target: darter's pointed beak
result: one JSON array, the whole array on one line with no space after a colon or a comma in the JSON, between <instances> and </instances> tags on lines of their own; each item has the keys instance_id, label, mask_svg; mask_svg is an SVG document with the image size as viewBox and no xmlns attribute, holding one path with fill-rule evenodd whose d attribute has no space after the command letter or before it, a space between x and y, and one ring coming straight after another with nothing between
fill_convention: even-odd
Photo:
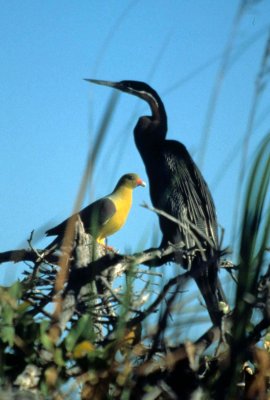
<instances>
[{"instance_id":1,"label":"darter's pointed beak","mask_svg":"<svg viewBox=\"0 0 270 400\"><path fill-rule=\"evenodd\" d=\"M89 79L84 79L85 81L96 84L100 85L107 86L119 89L121 90L121 86L120 82L114 82L101 80Z\"/></svg>"}]
</instances>

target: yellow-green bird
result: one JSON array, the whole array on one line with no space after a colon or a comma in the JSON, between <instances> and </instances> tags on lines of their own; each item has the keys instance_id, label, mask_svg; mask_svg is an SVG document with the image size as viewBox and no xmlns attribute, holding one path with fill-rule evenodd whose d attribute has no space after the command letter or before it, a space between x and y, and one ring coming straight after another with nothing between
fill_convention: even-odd
<instances>
[{"instance_id":1,"label":"yellow-green bird","mask_svg":"<svg viewBox=\"0 0 270 400\"><path fill-rule=\"evenodd\" d=\"M86 207L78 213L83 224L86 232L91 234L95 238L98 243L103 244L105 239L122 228L126 221L132 205L132 198L133 190L138 186L146 186L145 182L135 173L128 173L121 177L112 193L94 202ZM59 236L52 244L61 242L64 236L69 219L66 220L46 232L46 236Z\"/></svg>"}]
</instances>

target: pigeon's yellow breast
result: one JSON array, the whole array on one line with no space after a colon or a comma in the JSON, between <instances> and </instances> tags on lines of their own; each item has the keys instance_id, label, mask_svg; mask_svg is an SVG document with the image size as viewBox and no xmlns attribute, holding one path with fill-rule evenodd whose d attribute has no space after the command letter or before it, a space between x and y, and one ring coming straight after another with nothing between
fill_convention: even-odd
<instances>
[{"instance_id":1,"label":"pigeon's yellow breast","mask_svg":"<svg viewBox=\"0 0 270 400\"><path fill-rule=\"evenodd\" d=\"M117 231L122 228L126 221L132 205L132 189L125 187L121 187L116 192L107 197L113 202L116 208L115 214L105 222L100 229L97 239L98 242L103 242L103 239L113 234Z\"/></svg>"}]
</instances>

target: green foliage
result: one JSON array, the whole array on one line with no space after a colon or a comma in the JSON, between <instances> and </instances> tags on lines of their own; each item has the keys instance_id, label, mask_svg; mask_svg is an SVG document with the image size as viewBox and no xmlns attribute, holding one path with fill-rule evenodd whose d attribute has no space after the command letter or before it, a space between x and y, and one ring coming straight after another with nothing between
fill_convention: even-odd
<instances>
[{"instance_id":1,"label":"green foliage","mask_svg":"<svg viewBox=\"0 0 270 400\"><path fill-rule=\"evenodd\" d=\"M255 310L259 302L258 297L261 280L264 286L264 278L259 278L266 271L266 257L270 234L270 210L269 206L270 184L270 133L268 133L260 145L255 155L253 165L252 165L246 189L243 211L239 244L239 269L234 311L230 343L230 361L227 367L223 373L219 382L220 386L229 385L229 396L234 399L237 394L237 383L239 380L239 372L248 361L255 365L258 363L258 350L252 347L261 337L261 333L270 323L268 311L264 311L265 317L262 319ZM269 301L268 285L266 283L266 295L263 299L264 305L260 308L264 309ZM256 373L251 373L254 375L253 384L257 386L258 377L258 372L262 367L257 365ZM265 353L263 356L259 356L259 363L263 363L269 359L269 355ZM254 321L261 320L261 322L256 326ZM269 365L267 361L265 369L269 370ZM267 274L268 279L269 270Z\"/></svg>"},{"instance_id":2,"label":"green foliage","mask_svg":"<svg viewBox=\"0 0 270 400\"><path fill-rule=\"evenodd\" d=\"M262 272L263 262L269 237L270 227L269 191L270 181L270 133L264 139L260 146L255 158L251 171L246 191L245 202L243 210L243 215L241 227L241 235L239 249L239 268L238 283L236 295L236 318L239 323L235 324L233 336L237 342L243 340L244 332L248 322L250 311L256 297L256 290L259 274Z\"/></svg>"},{"instance_id":3,"label":"green foliage","mask_svg":"<svg viewBox=\"0 0 270 400\"><path fill-rule=\"evenodd\" d=\"M0 291L0 303L1 317L0 321L1 341L5 344L9 346L13 346L15 339L15 334L14 323L18 316L18 303L20 299L21 295L21 286L19 282L15 282L11 287L7 289L1 288Z\"/></svg>"},{"instance_id":4,"label":"green foliage","mask_svg":"<svg viewBox=\"0 0 270 400\"><path fill-rule=\"evenodd\" d=\"M94 341L95 335L93 327L93 321L90 315L86 314L82 316L72 328L65 339L65 346L67 351L69 352L73 351L74 348L77 343L84 340Z\"/></svg>"}]
</instances>

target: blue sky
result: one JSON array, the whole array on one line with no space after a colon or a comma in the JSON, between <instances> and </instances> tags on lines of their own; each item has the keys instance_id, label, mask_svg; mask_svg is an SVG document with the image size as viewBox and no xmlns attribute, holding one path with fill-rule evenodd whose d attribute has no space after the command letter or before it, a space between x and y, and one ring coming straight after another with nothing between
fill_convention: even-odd
<instances>
[{"instance_id":1,"label":"blue sky","mask_svg":"<svg viewBox=\"0 0 270 400\"><path fill-rule=\"evenodd\" d=\"M1 251L22 247L34 228L42 239L42 232L60 222L72 212L89 152L113 89L87 84L82 78L113 80L133 79L145 81L152 85L162 97L167 111L169 127L168 136L184 143L200 166L213 194L220 223L225 230L224 246L232 245L232 232L235 220L234 210L241 197L238 189L243 143L254 93L255 84L269 30L270 16L270 2L262 1L246 8L235 25L235 18L240 5L239 1L151 0L124 1L118 0L45 1L27 0L23 2L10 0L1 2L0 29L1 44L0 83L1 102L0 106L1 228L0 235ZM120 98L93 174L93 183L84 200L84 205L112 191L119 177L126 172L137 172L147 181L144 167L134 144L132 130L139 116L149 113L146 103L123 93ZM158 225L156 216L139 206L144 201L150 204L148 189L138 188L134 193L134 205L126 226L108 241L121 251L142 249L152 245ZM244 173L248 172L256 146L269 129L269 93L266 88L258 107L253 132L248 148L247 159ZM216 82L220 83L215 108L211 113L211 122L207 142L203 135L209 104ZM218 79L226 47L230 52L222 81ZM6 280L20 273L22 266L9 266Z\"/></svg>"}]
</instances>

